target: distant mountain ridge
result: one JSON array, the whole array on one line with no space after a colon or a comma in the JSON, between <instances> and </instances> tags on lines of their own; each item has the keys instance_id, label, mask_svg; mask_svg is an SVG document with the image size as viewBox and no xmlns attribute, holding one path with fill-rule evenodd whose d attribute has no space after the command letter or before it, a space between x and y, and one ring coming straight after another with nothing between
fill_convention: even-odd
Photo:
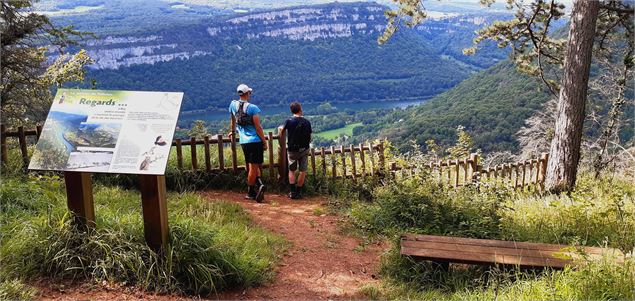
<instances>
[{"instance_id":1,"label":"distant mountain ridge","mask_svg":"<svg viewBox=\"0 0 635 301\"><path fill-rule=\"evenodd\" d=\"M508 16L500 13L435 13L415 30L402 30L384 46L377 45L376 39L383 32L386 21L384 15L386 7L375 3L360 2L356 3L336 3L286 8L222 16L197 24L118 36L109 35L86 44L87 51L95 61L89 76L95 78L99 88L109 89L158 90L185 91L184 110L223 108L229 98L235 97L232 92L238 82L247 82L257 87L261 102L274 104L283 103L296 99L307 102L376 100L425 97L437 94L455 85L476 71L489 66L506 57L506 51L495 49L470 57L462 55L461 49L470 45L475 30L487 23Z\"/></svg>"}]
</instances>

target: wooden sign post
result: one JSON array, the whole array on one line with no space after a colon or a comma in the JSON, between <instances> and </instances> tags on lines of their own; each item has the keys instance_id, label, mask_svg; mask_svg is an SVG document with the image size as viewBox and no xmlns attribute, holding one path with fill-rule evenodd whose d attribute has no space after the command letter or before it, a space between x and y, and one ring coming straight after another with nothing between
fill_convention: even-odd
<instances>
[{"instance_id":1,"label":"wooden sign post","mask_svg":"<svg viewBox=\"0 0 635 301\"><path fill-rule=\"evenodd\" d=\"M76 225L78 225L83 228L95 228L95 214L93 200L91 173L83 172L75 172L65 171L64 174L67 198L67 205L74 217Z\"/></svg>"},{"instance_id":2,"label":"wooden sign post","mask_svg":"<svg viewBox=\"0 0 635 301\"><path fill-rule=\"evenodd\" d=\"M144 225L144 231L146 242L151 248L158 253L161 247L167 245L169 240L168 231L167 202L167 196L165 180L165 176L161 175L139 175L139 179L142 201Z\"/></svg>"},{"instance_id":3,"label":"wooden sign post","mask_svg":"<svg viewBox=\"0 0 635 301\"><path fill-rule=\"evenodd\" d=\"M161 175L139 175L139 179L142 202L145 239L147 243L154 251L159 252L163 246L168 244L167 199L167 194L165 181L165 177ZM94 209L91 173L83 172L75 172L65 171L64 175L66 187L68 209L73 214L75 224L84 229L96 227Z\"/></svg>"}]
</instances>

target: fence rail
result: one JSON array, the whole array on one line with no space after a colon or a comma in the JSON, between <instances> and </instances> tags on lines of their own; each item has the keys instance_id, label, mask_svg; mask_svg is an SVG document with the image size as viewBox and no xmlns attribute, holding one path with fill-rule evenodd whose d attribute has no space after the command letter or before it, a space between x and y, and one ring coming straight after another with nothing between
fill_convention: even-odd
<instances>
[{"instance_id":1,"label":"fence rail","mask_svg":"<svg viewBox=\"0 0 635 301\"><path fill-rule=\"evenodd\" d=\"M520 190L543 190L548 154L544 153L538 158L515 163L508 163L485 167L479 164L479 154L472 154L464 159L442 160L416 165L391 162L387 165L384 150L384 142L375 144L369 143L345 146L336 146L312 148L309 153L309 174L326 178L335 179L349 178L355 181L360 178L376 176L408 177L424 170L440 182L455 187L464 186L478 182L487 183L501 183ZM176 139L172 140L177 169L212 172L239 172L247 169L246 165L241 165L237 152L238 137L231 138L219 134L206 136L202 138ZM265 136L268 149L265 155L265 164L262 165L263 173L273 179L286 180L287 166L286 137L270 132ZM33 130L27 130L19 126L16 131L8 131L4 124L0 126L0 159L4 162L8 162L8 153L7 138L17 138L24 169L29 165L28 145L37 143L43 127L38 126Z\"/></svg>"}]
</instances>

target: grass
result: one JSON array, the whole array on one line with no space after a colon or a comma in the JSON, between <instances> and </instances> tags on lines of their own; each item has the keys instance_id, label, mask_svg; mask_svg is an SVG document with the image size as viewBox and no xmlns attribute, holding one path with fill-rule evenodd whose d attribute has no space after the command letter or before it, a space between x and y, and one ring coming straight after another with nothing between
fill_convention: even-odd
<instances>
[{"instance_id":1,"label":"grass","mask_svg":"<svg viewBox=\"0 0 635 301\"><path fill-rule=\"evenodd\" d=\"M96 229L86 232L77 230L73 225L66 209L63 185L60 180L54 177L39 178L15 178L3 179L1 211L3 216L0 226L0 274L2 278L0 296L12 296L15 287L34 277L46 277L54 280L69 279L82 282L109 283L138 287L150 292L207 295L230 288L255 286L271 279L273 275L273 268L288 245L284 239L252 225L248 215L237 204L220 201L208 202L190 193L179 194L170 193L168 197L168 208L170 231L170 245L159 255L150 250L143 239L143 225L139 192L100 186L95 187Z\"/></svg>"},{"instance_id":2,"label":"grass","mask_svg":"<svg viewBox=\"0 0 635 301\"><path fill-rule=\"evenodd\" d=\"M616 177L597 179L583 173L578 178L576 189L569 195L539 195L515 192L500 186L465 187L456 190L443 187L425 178L403 179L371 188L370 196L362 197L360 187L349 187L349 193L342 193L332 204L345 207L336 209L348 215L352 229L364 237L383 235L394 242L392 250L382 257L381 273L383 280L381 284L363 287L359 292L372 299L494 300L618 300L635 298L635 264L632 255L635 245L635 188L629 180ZM616 264L613 258L604 258L599 261L582 259L563 271L547 270L540 272L503 271L455 265L446 273L429 264L417 262L399 255L398 237L403 231L435 235L454 236L619 248L628 255L624 265Z\"/></svg>"},{"instance_id":3,"label":"grass","mask_svg":"<svg viewBox=\"0 0 635 301\"><path fill-rule=\"evenodd\" d=\"M360 123L357 123L349 124L344 127L336 129L316 133L313 135L320 137L330 140L336 139L337 138L342 134L349 136L352 136L354 128L362 125L361 121Z\"/></svg>"},{"instance_id":4,"label":"grass","mask_svg":"<svg viewBox=\"0 0 635 301\"><path fill-rule=\"evenodd\" d=\"M441 273L423 264L415 264L406 261L396 253L390 256L397 256L400 263L388 262L382 267L382 273L394 273L380 284L366 285L360 289L359 293L372 299L427 300L589 300L632 300L635 283L635 263L630 257L623 266L618 266L609 257L599 262L586 263L560 271L549 270L528 272L506 271L495 268L488 270L472 267L452 267L448 273ZM386 265L393 265L390 269ZM395 271L398 266L401 270Z\"/></svg>"}]
</instances>

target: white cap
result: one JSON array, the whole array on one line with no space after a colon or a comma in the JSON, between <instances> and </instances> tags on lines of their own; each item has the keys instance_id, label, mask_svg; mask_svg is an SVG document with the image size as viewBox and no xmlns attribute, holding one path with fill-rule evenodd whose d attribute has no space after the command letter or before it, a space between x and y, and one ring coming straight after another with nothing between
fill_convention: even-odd
<instances>
[{"instance_id":1,"label":"white cap","mask_svg":"<svg viewBox=\"0 0 635 301\"><path fill-rule=\"evenodd\" d=\"M254 90L245 84L240 84L237 88L237 93L240 95L244 94L248 92L252 92Z\"/></svg>"}]
</instances>

